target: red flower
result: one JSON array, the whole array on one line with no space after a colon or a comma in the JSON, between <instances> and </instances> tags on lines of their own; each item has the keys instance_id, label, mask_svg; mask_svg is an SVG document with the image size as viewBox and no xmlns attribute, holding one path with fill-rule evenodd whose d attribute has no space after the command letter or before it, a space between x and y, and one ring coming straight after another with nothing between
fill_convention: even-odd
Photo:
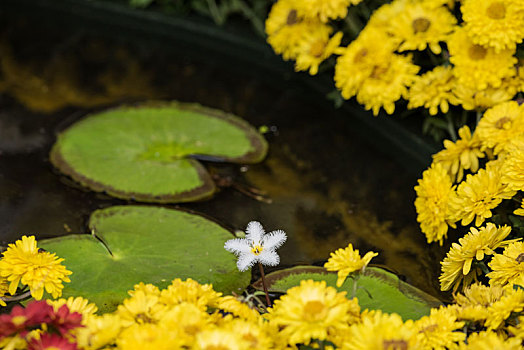
<instances>
[{"instance_id":1,"label":"red flower","mask_svg":"<svg viewBox=\"0 0 524 350\"><path fill-rule=\"evenodd\" d=\"M62 305L56 313L51 314L51 319L49 323L52 326L63 335L67 333L70 330L81 326L82 316L80 313L76 312L71 313L67 305Z\"/></svg>"},{"instance_id":2,"label":"red flower","mask_svg":"<svg viewBox=\"0 0 524 350\"><path fill-rule=\"evenodd\" d=\"M28 350L77 350L77 345L74 343L70 343L67 339L63 338L59 335L56 334L42 333L39 339L33 338L28 344Z\"/></svg>"},{"instance_id":3,"label":"red flower","mask_svg":"<svg viewBox=\"0 0 524 350\"><path fill-rule=\"evenodd\" d=\"M6 314L0 315L0 339L4 337L10 336L18 332L27 332L28 328L37 326L43 323L47 323L51 321L51 315L54 311L52 307L44 301L32 301L24 308L17 305L12 309L10 314Z\"/></svg>"}]
</instances>

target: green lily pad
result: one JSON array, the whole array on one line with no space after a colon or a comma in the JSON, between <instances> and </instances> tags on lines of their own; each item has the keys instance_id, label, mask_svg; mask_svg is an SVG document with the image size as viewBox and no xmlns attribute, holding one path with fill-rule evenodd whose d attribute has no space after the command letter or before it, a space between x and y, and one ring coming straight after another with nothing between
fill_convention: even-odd
<instances>
[{"instance_id":1,"label":"green lily pad","mask_svg":"<svg viewBox=\"0 0 524 350\"><path fill-rule=\"evenodd\" d=\"M161 288L167 287L174 278L184 279L191 278L201 283L212 283L215 290L229 294L232 292L241 293L250 282L250 272L238 272L235 256L223 248L225 241L232 238L232 234L217 224L198 215L171 209L143 206L117 206L95 211L91 216L89 226L92 234L78 234L38 241L40 246L66 260L62 263L74 273L70 276L71 282L64 284L63 297L82 296L96 303L102 312L114 310L119 303L128 296L127 291L133 288L134 284L141 282L154 284Z\"/></svg>"},{"instance_id":2,"label":"green lily pad","mask_svg":"<svg viewBox=\"0 0 524 350\"><path fill-rule=\"evenodd\" d=\"M50 153L50 160L61 172L95 191L104 192L119 198L150 202L170 203L191 201L210 197L217 188L205 168L195 159L200 159L241 163L255 163L263 160L267 152L267 142L255 129L242 119L218 110L211 109L192 104L173 103L158 105L151 104L134 107L122 107L90 115L60 133Z\"/></svg>"},{"instance_id":3,"label":"green lily pad","mask_svg":"<svg viewBox=\"0 0 524 350\"><path fill-rule=\"evenodd\" d=\"M398 313L404 320L411 319L415 320L430 313L431 308L438 307L442 304L438 299L402 281L395 275L380 268L368 267L358 281L356 296L362 309L379 310L388 313ZM300 285L300 280L326 281L327 285L347 292L347 297L351 298L353 291L353 279L348 278L340 288L336 288L337 274L326 270L322 267L312 266L299 266L277 271L266 275L268 291L285 293L289 288ZM252 285L257 289L262 290L262 282L259 280Z\"/></svg>"}]
</instances>

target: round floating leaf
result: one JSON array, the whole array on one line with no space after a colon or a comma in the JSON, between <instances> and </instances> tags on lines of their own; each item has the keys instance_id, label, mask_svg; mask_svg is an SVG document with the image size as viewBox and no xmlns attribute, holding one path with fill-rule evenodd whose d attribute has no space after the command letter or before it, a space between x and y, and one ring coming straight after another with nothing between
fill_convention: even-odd
<instances>
[{"instance_id":1,"label":"round floating leaf","mask_svg":"<svg viewBox=\"0 0 524 350\"><path fill-rule=\"evenodd\" d=\"M76 123L60 134L50 153L50 160L60 170L82 184L96 191L105 192L115 197L148 202L183 202L210 197L216 189L210 176L205 169L196 159L200 159L244 163L255 163L261 161L267 153L267 144L264 138L248 123L239 118L224 112L195 105L172 103L164 105L145 105L137 107L122 107L91 115Z\"/></svg>"},{"instance_id":2,"label":"round floating leaf","mask_svg":"<svg viewBox=\"0 0 524 350\"><path fill-rule=\"evenodd\" d=\"M39 241L39 246L65 259L64 265L74 273L70 276L71 282L64 284L63 297L82 296L96 303L102 311L111 311L127 296L127 291L133 288L134 284L141 282L154 284L161 288L167 287L174 278L191 278L201 283L212 283L215 290L230 294L232 292L241 293L250 282L250 273L240 273L236 266L236 258L223 248L225 241L232 238L231 233L217 224L197 215L171 209L141 206L117 206L95 211L91 216L89 224L92 234L78 234Z\"/></svg>"},{"instance_id":3,"label":"round floating leaf","mask_svg":"<svg viewBox=\"0 0 524 350\"><path fill-rule=\"evenodd\" d=\"M431 308L443 305L438 299L402 281L395 275L380 268L368 267L358 281L356 296L362 309L382 310L387 313L398 313L404 320L411 319L417 319L430 313ZM326 281L327 285L347 292L347 297L351 298L353 291L353 280L348 278L340 288L336 288L337 274L326 271L323 267L311 266L298 266L292 268L281 270L271 273L266 276L269 291L285 293L289 288L300 285L300 281L311 279L317 281ZM262 282L260 280L254 283L255 288L262 290Z\"/></svg>"}]
</instances>

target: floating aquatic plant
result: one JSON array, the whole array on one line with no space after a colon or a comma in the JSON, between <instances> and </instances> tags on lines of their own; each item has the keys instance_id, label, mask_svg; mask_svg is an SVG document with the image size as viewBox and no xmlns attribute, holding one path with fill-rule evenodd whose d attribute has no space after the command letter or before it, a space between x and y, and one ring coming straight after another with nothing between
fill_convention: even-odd
<instances>
[{"instance_id":1,"label":"floating aquatic plant","mask_svg":"<svg viewBox=\"0 0 524 350\"><path fill-rule=\"evenodd\" d=\"M240 294L249 283L250 273L240 273L236 268L234 258L222 249L224 242L231 237L231 233L217 224L198 215L171 209L143 206L117 206L95 211L91 216L88 227L93 234L76 234L40 241L40 246L49 251L56 253L67 261L67 267L74 272L69 283L63 290L64 297L75 296L82 296L96 303L102 311L113 310L125 297L134 284L141 282L154 284L165 288L174 277L194 279L202 283L212 283L215 290L227 293L236 292Z\"/></svg>"},{"instance_id":2,"label":"floating aquatic plant","mask_svg":"<svg viewBox=\"0 0 524 350\"><path fill-rule=\"evenodd\" d=\"M267 144L263 137L251 126L240 118L224 112L195 105L172 102L158 105L151 104L134 107L126 106L90 115L60 133L57 140L50 153L50 160L60 171L93 190L107 193L115 197L146 202L186 202L210 197L217 188L205 168L197 159L201 159L224 162L247 163L255 163L261 161L267 153Z\"/></svg>"}]
</instances>

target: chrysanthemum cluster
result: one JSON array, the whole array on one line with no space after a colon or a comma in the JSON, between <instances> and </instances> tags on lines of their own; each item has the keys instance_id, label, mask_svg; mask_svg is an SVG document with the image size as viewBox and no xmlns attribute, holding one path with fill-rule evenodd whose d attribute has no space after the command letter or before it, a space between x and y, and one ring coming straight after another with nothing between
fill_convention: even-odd
<instances>
[{"instance_id":1,"label":"chrysanthemum cluster","mask_svg":"<svg viewBox=\"0 0 524 350\"><path fill-rule=\"evenodd\" d=\"M431 309L430 314L417 320L404 320L397 314L388 314L378 310L362 310L357 298L353 298L322 281L305 280L274 301L274 306L267 309L238 296L224 296L208 284L201 284L191 279L174 279L168 287L162 290L151 284L138 283L113 313L97 314L97 307L82 297L31 302L26 307L16 306L8 313L0 315L0 349L14 349L103 350L224 349L238 350L316 348L347 349L470 349L487 348L520 349L524 336L524 289L511 287L513 282L492 277L493 285L471 284L449 305ZM523 243L506 240L509 230L488 225L484 230L472 231L472 237L459 243L470 253L470 260L464 260L463 266L470 266L473 259L482 259L482 255L493 255L496 248L505 247L504 256L519 259ZM330 270L339 272L345 280L348 273L359 274L377 253L369 252L362 258L351 245L333 252L326 265Z\"/></svg>"},{"instance_id":2,"label":"chrysanthemum cluster","mask_svg":"<svg viewBox=\"0 0 524 350\"><path fill-rule=\"evenodd\" d=\"M486 274L490 284L501 285L524 285L524 267L519 266L524 259L524 251L521 244L523 222L524 162L524 106L509 100L487 110L482 116L473 134L466 125L458 132L461 138L454 142L448 140L444 141L445 148L433 156L433 164L424 173L415 189L417 193L415 204L421 229L426 236L429 243L437 240L441 245L446 236L449 227L455 228L459 224L469 228L469 232L457 243L453 243L446 257L442 262L442 273L440 280L442 290L456 290L461 284L464 288Z\"/></svg>"},{"instance_id":3,"label":"chrysanthemum cluster","mask_svg":"<svg viewBox=\"0 0 524 350\"><path fill-rule=\"evenodd\" d=\"M34 236L24 236L13 244L10 244L0 260L0 305L5 305L4 299L9 299L9 295L14 296L19 288L24 286L28 286L31 294L37 301L43 298L44 291L52 295L53 299L61 296L63 286L63 282L70 282L68 277L72 272L67 270L61 263L65 259L58 258L55 254L39 250Z\"/></svg>"},{"instance_id":4,"label":"chrysanthemum cluster","mask_svg":"<svg viewBox=\"0 0 524 350\"><path fill-rule=\"evenodd\" d=\"M450 105L456 105L468 110L484 110L501 102L510 100L519 92L524 91L522 69L517 58L517 47L524 39L524 7L521 0L500 1L496 0L439 1L431 0L393 0L384 4L370 13L365 1L357 6L362 1L340 0L321 1L317 0L277 0L266 21L267 42L286 60L295 60L297 71L308 70L311 75L317 74L319 65L333 55L339 55L334 66L334 80L344 99L354 97L376 116L382 107L389 115L395 111L395 102L401 99L408 101L408 109L423 107L431 114L448 113Z\"/></svg>"}]
</instances>

